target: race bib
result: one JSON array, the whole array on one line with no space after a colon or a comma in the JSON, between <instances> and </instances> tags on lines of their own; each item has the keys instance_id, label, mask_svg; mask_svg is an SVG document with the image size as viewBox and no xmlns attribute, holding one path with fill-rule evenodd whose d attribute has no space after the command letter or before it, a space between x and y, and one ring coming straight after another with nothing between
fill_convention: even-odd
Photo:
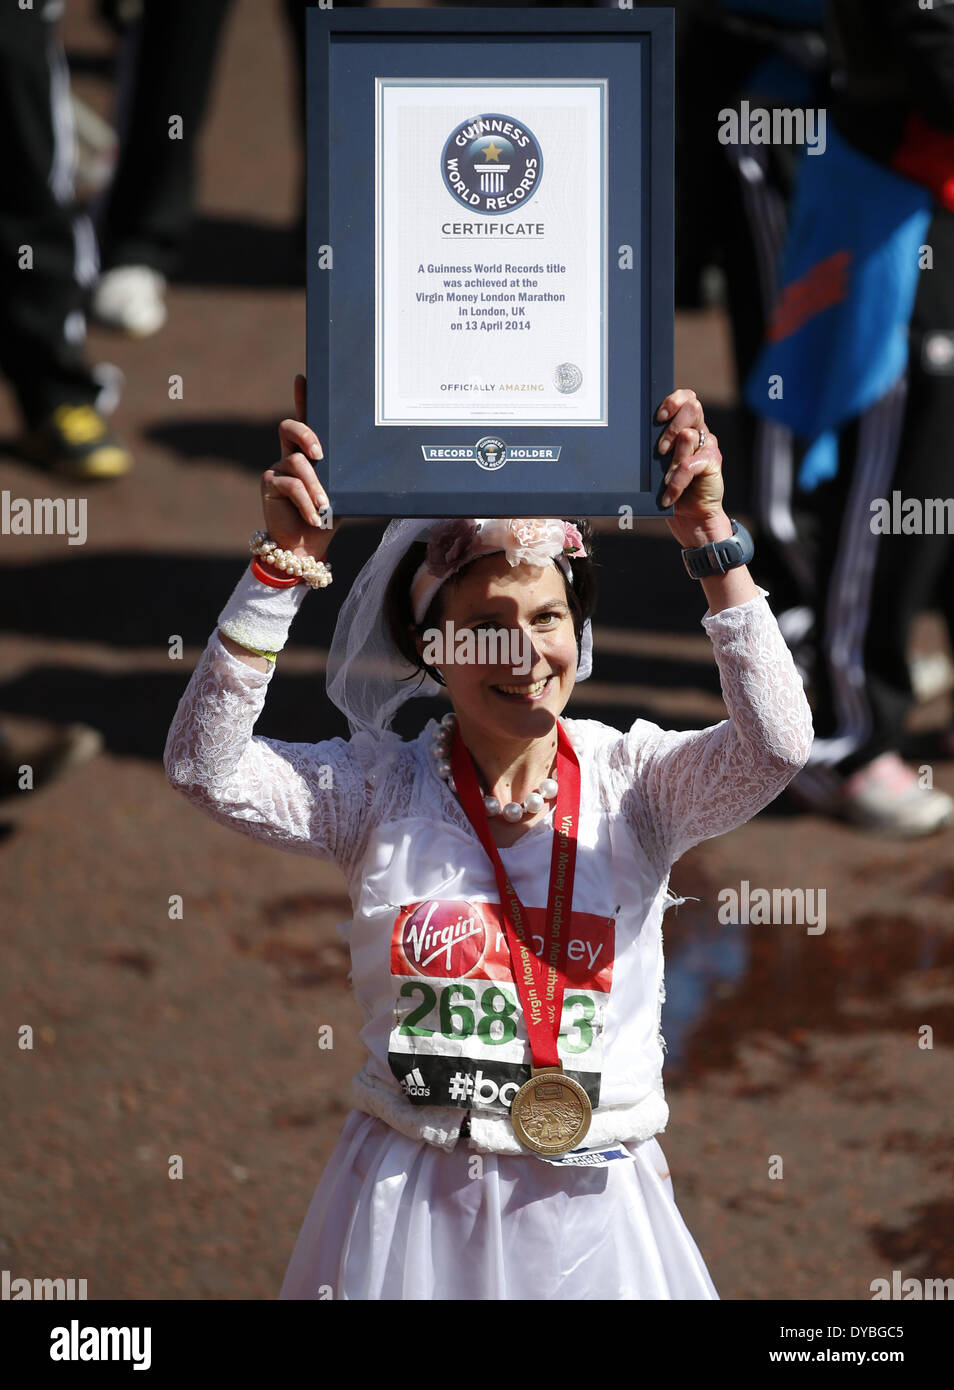
<instances>
[{"instance_id":1,"label":"race bib","mask_svg":"<svg viewBox=\"0 0 954 1390\"><path fill-rule=\"evenodd\" d=\"M508 1114L514 1094L531 1076L530 1049L511 965L501 912L497 903L429 899L402 907L392 924L391 971L395 1000L389 1044L389 1064L409 1102ZM562 967L567 975L557 1052L566 1073L584 1087L594 1108L599 1104L603 1029L612 980L616 920L574 911L562 943ZM527 908L529 946L537 953L542 951L546 909Z\"/></svg>"}]
</instances>

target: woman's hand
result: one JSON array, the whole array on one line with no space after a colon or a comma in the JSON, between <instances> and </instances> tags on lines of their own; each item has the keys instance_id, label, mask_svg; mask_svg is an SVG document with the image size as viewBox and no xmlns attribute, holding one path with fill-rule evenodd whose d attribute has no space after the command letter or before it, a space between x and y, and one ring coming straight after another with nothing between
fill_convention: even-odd
<instances>
[{"instance_id":1,"label":"woman's hand","mask_svg":"<svg viewBox=\"0 0 954 1390\"><path fill-rule=\"evenodd\" d=\"M657 411L657 419L667 423L658 443L659 452L670 464L664 483L661 505L673 505L674 515L666 520L672 533L685 549L732 536L731 524L723 508L724 484L722 474L722 457L716 436L709 432L703 447L698 447L705 424L703 407L693 390L677 389L664 399Z\"/></svg>"},{"instance_id":2,"label":"woman's hand","mask_svg":"<svg viewBox=\"0 0 954 1390\"><path fill-rule=\"evenodd\" d=\"M298 373L294 382L295 407L299 419L284 419L279 427L282 456L280 462L263 473L261 483L264 528L280 548L289 550L297 555L323 559L340 521L334 523L329 499L309 458L323 459L323 451L317 436L302 420L305 414L306 377Z\"/></svg>"}]
</instances>

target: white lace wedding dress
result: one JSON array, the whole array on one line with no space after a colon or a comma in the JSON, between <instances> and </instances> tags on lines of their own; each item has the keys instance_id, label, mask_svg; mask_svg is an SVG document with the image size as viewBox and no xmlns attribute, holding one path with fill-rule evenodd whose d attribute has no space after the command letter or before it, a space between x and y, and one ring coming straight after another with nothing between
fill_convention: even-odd
<instances>
[{"instance_id":1,"label":"white lace wedding dress","mask_svg":"<svg viewBox=\"0 0 954 1390\"><path fill-rule=\"evenodd\" d=\"M294 744L252 735L274 668L263 674L231 655L214 632L178 706L164 753L168 780L200 809L234 829L283 849L335 862L345 876L354 912L341 929L351 949L353 990L364 1016L365 1065L352 1084L353 1108L315 1192L288 1267L280 1297L302 1299L712 1299L718 1296L696 1244L682 1220L658 1135L669 1119L662 1084L663 912L674 899L668 888L669 867L693 844L740 826L775 798L807 759L813 736L810 711L794 664L761 588L757 598L701 620L712 642L729 718L705 730L681 732L638 719L625 733L591 719L563 719L581 764L581 812L560 1056L598 1099L585 1145L595 1166L552 1166L519 1146L506 1107L531 1058L501 937L496 883L489 860L453 793L436 773L430 745L434 719L410 742L391 732ZM541 922L546 907L553 811L500 855L531 921ZM241 582L262 601L264 587L246 576Z\"/></svg>"}]
</instances>

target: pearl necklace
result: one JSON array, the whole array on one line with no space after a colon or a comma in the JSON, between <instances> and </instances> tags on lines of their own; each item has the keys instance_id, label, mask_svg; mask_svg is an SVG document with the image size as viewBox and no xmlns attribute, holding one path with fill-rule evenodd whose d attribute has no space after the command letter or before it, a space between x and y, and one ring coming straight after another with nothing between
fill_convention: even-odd
<instances>
[{"instance_id":1,"label":"pearl necklace","mask_svg":"<svg viewBox=\"0 0 954 1390\"><path fill-rule=\"evenodd\" d=\"M526 815L534 815L542 809L545 803L556 798L559 784L553 777L544 778L537 790L530 792L523 803L514 801L501 806L499 799L493 796L484 796L483 800L489 819L501 814L509 823L516 823ZM436 771L441 778L446 781L456 795L457 789L452 776L452 768L448 757L450 745L457 722L457 714L449 713L444 715L433 733L431 752L436 761Z\"/></svg>"}]
</instances>

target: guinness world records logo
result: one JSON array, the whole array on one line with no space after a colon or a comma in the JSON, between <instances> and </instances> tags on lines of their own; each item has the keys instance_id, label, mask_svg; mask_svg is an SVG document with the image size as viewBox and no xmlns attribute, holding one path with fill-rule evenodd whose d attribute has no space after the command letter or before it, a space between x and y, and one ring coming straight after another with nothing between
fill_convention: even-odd
<instances>
[{"instance_id":1,"label":"guinness world records logo","mask_svg":"<svg viewBox=\"0 0 954 1390\"><path fill-rule=\"evenodd\" d=\"M542 173L542 153L536 139L528 129L513 117L497 113L486 113L463 121L453 130L445 143L441 159L442 173L447 190L466 210L490 215L512 212L526 203L538 187Z\"/></svg>"},{"instance_id":2,"label":"guinness world records logo","mask_svg":"<svg viewBox=\"0 0 954 1390\"><path fill-rule=\"evenodd\" d=\"M497 436L483 436L475 446L476 460L479 466L486 471L497 471L506 461L507 453L505 441Z\"/></svg>"}]
</instances>

